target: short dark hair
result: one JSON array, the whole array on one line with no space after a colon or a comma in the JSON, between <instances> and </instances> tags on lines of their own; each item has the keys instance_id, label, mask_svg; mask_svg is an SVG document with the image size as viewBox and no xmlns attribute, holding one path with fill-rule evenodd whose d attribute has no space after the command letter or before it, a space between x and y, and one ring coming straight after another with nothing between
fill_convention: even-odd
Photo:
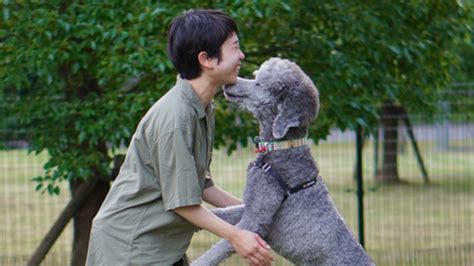
<instances>
[{"instance_id":1,"label":"short dark hair","mask_svg":"<svg viewBox=\"0 0 474 266\"><path fill-rule=\"evenodd\" d=\"M191 10L185 11L182 15L177 17L171 22L168 33L168 44L167 48L169 57L182 78L187 79L193 79L199 77L202 72L198 59L198 54L203 51L207 53L208 57L221 60L221 45L234 33L238 34L238 29L234 20L229 16L223 12L218 10L201 9L199 10Z\"/></svg>"}]
</instances>

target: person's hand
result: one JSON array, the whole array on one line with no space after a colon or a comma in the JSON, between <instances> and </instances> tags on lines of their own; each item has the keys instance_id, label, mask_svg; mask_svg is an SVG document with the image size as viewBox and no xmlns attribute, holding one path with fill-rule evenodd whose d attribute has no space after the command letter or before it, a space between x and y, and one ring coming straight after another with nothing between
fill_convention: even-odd
<instances>
[{"instance_id":1,"label":"person's hand","mask_svg":"<svg viewBox=\"0 0 474 266\"><path fill-rule=\"evenodd\" d=\"M250 265L271 265L273 258L270 252L270 247L259 235L249 231L239 229L238 233L233 237L230 241L233 246L238 254Z\"/></svg>"}]
</instances>

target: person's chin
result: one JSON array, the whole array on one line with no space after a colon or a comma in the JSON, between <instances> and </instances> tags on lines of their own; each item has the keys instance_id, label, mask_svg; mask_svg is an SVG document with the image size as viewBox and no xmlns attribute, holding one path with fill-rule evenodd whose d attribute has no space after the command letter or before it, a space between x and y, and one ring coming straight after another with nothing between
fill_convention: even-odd
<instances>
[{"instance_id":1,"label":"person's chin","mask_svg":"<svg viewBox=\"0 0 474 266\"><path fill-rule=\"evenodd\" d=\"M229 78L229 79L225 85L231 85L236 83L237 81L237 75L233 75L235 76L232 76L232 78Z\"/></svg>"},{"instance_id":2,"label":"person's chin","mask_svg":"<svg viewBox=\"0 0 474 266\"><path fill-rule=\"evenodd\" d=\"M233 85L236 83L236 79L232 80L226 80L222 86Z\"/></svg>"}]
</instances>

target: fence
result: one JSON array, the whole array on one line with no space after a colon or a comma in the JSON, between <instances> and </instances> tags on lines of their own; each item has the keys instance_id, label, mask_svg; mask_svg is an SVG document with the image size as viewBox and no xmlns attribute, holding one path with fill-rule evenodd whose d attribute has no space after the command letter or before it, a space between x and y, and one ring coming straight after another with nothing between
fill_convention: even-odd
<instances>
[{"instance_id":1,"label":"fence","mask_svg":"<svg viewBox=\"0 0 474 266\"><path fill-rule=\"evenodd\" d=\"M464 101L453 106L453 101L446 101L446 110L432 119L418 114L409 116L420 153L428 174L429 182L425 182L405 127L399 124L398 171L401 182L386 184L375 182L375 166L383 162L373 159L381 154L381 145L376 149L376 143L372 137L364 141L363 158L365 238L365 248L378 265L474 265L474 121L470 113L473 109L472 92L465 91ZM38 155L28 154L22 142L11 142L1 139L1 147L11 147L0 151L0 265L24 265L70 198L67 185L63 183L61 195L51 196L35 192L31 178L42 174L42 167L48 155L44 153ZM356 154L354 133L333 130L327 140L312 145L313 154L337 207L356 236L358 232L356 185L354 174ZM238 197L242 195L247 164L255 157L251 148L243 148L229 156L223 151L215 151L212 170L215 182ZM65 265L69 263L71 255L72 228L69 224L44 261L44 265ZM219 239L206 232L198 232L193 239L188 255L192 260ZM244 265L238 256L234 256L223 265ZM291 265L279 257L275 265Z\"/></svg>"}]
</instances>

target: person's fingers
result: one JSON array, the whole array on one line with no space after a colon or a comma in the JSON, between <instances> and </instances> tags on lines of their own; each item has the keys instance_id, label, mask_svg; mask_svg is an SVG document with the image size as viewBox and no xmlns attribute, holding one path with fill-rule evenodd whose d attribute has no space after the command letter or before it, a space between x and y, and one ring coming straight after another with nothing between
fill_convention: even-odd
<instances>
[{"instance_id":1,"label":"person's fingers","mask_svg":"<svg viewBox=\"0 0 474 266\"><path fill-rule=\"evenodd\" d=\"M272 261L273 261L273 257L270 253L270 247L259 235L249 231L243 231L242 243L237 242L235 247L238 254L250 265L260 266L264 266L271 265Z\"/></svg>"},{"instance_id":2,"label":"person's fingers","mask_svg":"<svg viewBox=\"0 0 474 266\"><path fill-rule=\"evenodd\" d=\"M259 244L259 245L268 250L271 248L259 235L257 238L257 240Z\"/></svg>"},{"instance_id":3,"label":"person's fingers","mask_svg":"<svg viewBox=\"0 0 474 266\"><path fill-rule=\"evenodd\" d=\"M265 251L262 247L258 246L255 246L250 252L246 258L247 262L248 260L249 265L268 265L270 260L260 253Z\"/></svg>"},{"instance_id":4,"label":"person's fingers","mask_svg":"<svg viewBox=\"0 0 474 266\"><path fill-rule=\"evenodd\" d=\"M270 261L273 261L273 257L270 252L270 250L262 248L259 248L258 251L259 254L261 255L266 259Z\"/></svg>"},{"instance_id":5,"label":"person's fingers","mask_svg":"<svg viewBox=\"0 0 474 266\"><path fill-rule=\"evenodd\" d=\"M257 240L260 246L260 247L258 250L259 254L261 254L267 260L271 262L273 261L273 257L270 253L270 247L264 240L259 237L258 238Z\"/></svg>"},{"instance_id":6,"label":"person's fingers","mask_svg":"<svg viewBox=\"0 0 474 266\"><path fill-rule=\"evenodd\" d=\"M261 254L261 258L264 259L261 261L265 264L263 265L270 265L272 264L274 260L272 256L268 253L264 253L266 254Z\"/></svg>"},{"instance_id":7,"label":"person's fingers","mask_svg":"<svg viewBox=\"0 0 474 266\"><path fill-rule=\"evenodd\" d=\"M253 258L251 261L257 265L271 265L273 259L269 254L268 250L265 249L261 247L258 247L253 254L249 256L249 258Z\"/></svg>"},{"instance_id":8,"label":"person's fingers","mask_svg":"<svg viewBox=\"0 0 474 266\"><path fill-rule=\"evenodd\" d=\"M259 265L259 261L253 256L249 256L247 259L247 260L249 264L250 265Z\"/></svg>"},{"instance_id":9,"label":"person's fingers","mask_svg":"<svg viewBox=\"0 0 474 266\"><path fill-rule=\"evenodd\" d=\"M257 252L256 252L254 256L254 257L257 261L258 259L259 265L265 265L269 263L271 261L268 258L263 255L264 254L258 253L261 251Z\"/></svg>"}]
</instances>

